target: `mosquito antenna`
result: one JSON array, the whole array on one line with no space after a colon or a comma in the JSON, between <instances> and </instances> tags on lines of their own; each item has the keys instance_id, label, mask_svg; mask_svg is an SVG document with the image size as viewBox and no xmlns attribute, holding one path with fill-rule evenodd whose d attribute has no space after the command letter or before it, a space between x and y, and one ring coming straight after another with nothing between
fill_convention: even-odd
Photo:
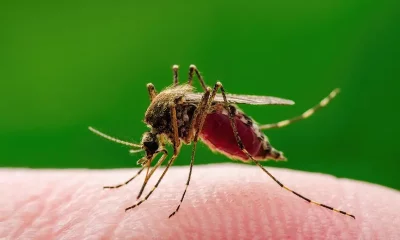
<instances>
[{"instance_id":1,"label":"mosquito antenna","mask_svg":"<svg viewBox=\"0 0 400 240\"><path fill-rule=\"evenodd\" d=\"M134 150L133 149L128 152L132 154L137 153L145 150L141 149Z\"/></svg>"},{"instance_id":2,"label":"mosquito antenna","mask_svg":"<svg viewBox=\"0 0 400 240\"><path fill-rule=\"evenodd\" d=\"M142 147L141 145L129 142L118 139L105 134L89 126L88 129L94 133L102 137L114 142L124 145L128 146L141 148Z\"/></svg>"}]
</instances>

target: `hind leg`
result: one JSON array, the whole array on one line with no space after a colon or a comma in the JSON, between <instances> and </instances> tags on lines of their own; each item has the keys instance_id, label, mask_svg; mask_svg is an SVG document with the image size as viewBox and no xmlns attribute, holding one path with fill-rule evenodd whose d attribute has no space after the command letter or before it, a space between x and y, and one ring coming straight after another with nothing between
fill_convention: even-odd
<instances>
[{"instance_id":1,"label":"hind leg","mask_svg":"<svg viewBox=\"0 0 400 240\"><path fill-rule=\"evenodd\" d=\"M229 114L228 113L229 116L233 132L235 136L238 145L242 152L244 153L259 167L282 188L292 193L298 197L308 202L327 209L349 216L355 219L355 216L348 213L335 208L329 206L312 200L292 190L284 185L278 180L267 170L259 163L259 161L254 159L248 152L244 147L244 146L237 130L236 124L234 120L234 116L229 107L229 104L226 97L224 89L221 83L216 83L218 84L224 99L225 107ZM333 98L336 94L335 91L334 93L333 91ZM325 106L327 103L324 104L319 104ZM323 103L324 101L324 100L320 102ZM330 100L325 100L325 101L329 101Z\"/></svg>"},{"instance_id":2,"label":"hind leg","mask_svg":"<svg viewBox=\"0 0 400 240\"><path fill-rule=\"evenodd\" d=\"M290 124L307 118L314 114L315 112L328 104L340 91L339 89L335 89L326 97L322 100L318 104L304 112L303 114L290 119L285 120L275 123L262 125L260 126L260 130L264 130L284 127Z\"/></svg>"}]
</instances>

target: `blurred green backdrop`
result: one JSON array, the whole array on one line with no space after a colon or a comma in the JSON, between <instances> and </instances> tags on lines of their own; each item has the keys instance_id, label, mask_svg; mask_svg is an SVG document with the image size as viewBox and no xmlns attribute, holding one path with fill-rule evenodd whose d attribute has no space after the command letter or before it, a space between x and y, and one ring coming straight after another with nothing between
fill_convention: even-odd
<instances>
[{"instance_id":1,"label":"blurred green backdrop","mask_svg":"<svg viewBox=\"0 0 400 240\"><path fill-rule=\"evenodd\" d=\"M180 64L181 80L185 80L189 64L196 64L210 85L220 79L228 92L277 96L296 100L296 106L242 106L247 113L261 123L268 123L294 116L314 105L337 86L343 91L330 105L311 118L282 129L267 131L273 145L284 152L289 159L287 163L265 163L272 166L327 173L342 177L364 180L400 189L398 154L399 120L398 110L400 24L399 1L332 0L324 1L263 1L253 2L209 1L186 2L154 1L147 3L136 1L116 2L112 4L108 1L71 1L64 3L49 1L32 2L2 1L0 5L0 94L0 167L62 168L111 168L134 167L140 155L129 155L127 148L99 138L86 129L90 125L119 138L140 142L141 134L147 129L142 119L149 103L145 84L152 81L158 90L172 83L171 65ZM225 156L213 154L203 143L198 150L196 164L230 161ZM191 147L185 147L176 164L186 166L189 162Z\"/></svg>"}]
</instances>

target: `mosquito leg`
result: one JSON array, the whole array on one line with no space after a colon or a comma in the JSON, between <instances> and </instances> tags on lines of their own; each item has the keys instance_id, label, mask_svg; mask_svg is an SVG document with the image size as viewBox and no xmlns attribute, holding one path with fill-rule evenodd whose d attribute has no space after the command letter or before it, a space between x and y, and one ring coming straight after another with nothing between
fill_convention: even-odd
<instances>
[{"instance_id":1,"label":"mosquito leg","mask_svg":"<svg viewBox=\"0 0 400 240\"><path fill-rule=\"evenodd\" d=\"M173 68L173 82L174 86L178 85L179 83L178 74L179 66L177 65L173 65L172 70Z\"/></svg>"},{"instance_id":2,"label":"mosquito leg","mask_svg":"<svg viewBox=\"0 0 400 240\"><path fill-rule=\"evenodd\" d=\"M192 85L192 82L194 73L196 73L198 80L199 80L202 87L205 92L207 89L207 87L205 83L203 78L195 65L191 64L193 65L190 65L188 77L188 84L191 85Z\"/></svg>"},{"instance_id":3,"label":"mosquito leg","mask_svg":"<svg viewBox=\"0 0 400 240\"><path fill-rule=\"evenodd\" d=\"M148 159L145 157L141 159L137 162L139 163L142 162L147 164L145 165L143 165L141 169L131 178L125 182L124 183L113 186L105 186L102 188L107 189L112 189L119 188L126 185L136 178L136 177L140 175L142 171L146 168L149 169L149 168L151 164L152 159ZM147 178L147 174L148 174L147 172L146 176Z\"/></svg>"},{"instance_id":4,"label":"mosquito leg","mask_svg":"<svg viewBox=\"0 0 400 240\"><path fill-rule=\"evenodd\" d=\"M208 101L210 96L211 88L207 87L206 91L203 95L203 96L194 113L192 119L190 123L189 129L190 129L189 133L186 139L191 142L192 141L194 136L193 134L196 129L198 129L199 123L197 120L200 113L200 117L203 113L206 113L206 111L205 111L208 105Z\"/></svg>"},{"instance_id":5,"label":"mosquito leg","mask_svg":"<svg viewBox=\"0 0 400 240\"><path fill-rule=\"evenodd\" d=\"M107 189L112 189L119 188L126 185L136 178L136 177L140 175L140 173L144 170L146 166L143 166L134 176L125 182L124 183L113 186L105 186L102 188Z\"/></svg>"},{"instance_id":6,"label":"mosquito leg","mask_svg":"<svg viewBox=\"0 0 400 240\"><path fill-rule=\"evenodd\" d=\"M338 94L340 90L339 89L335 89L326 97L322 100L318 104L304 112L302 115L275 123L270 124L266 124L259 127L262 130L264 130L276 128L280 128L286 126L290 124L307 118L314 114L315 112L323 107L324 107Z\"/></svg>"},{"instance_id":7,"label":"mosquito leg","mask_svg":"<svg viewBox=\"0 0 400 240\"><path fill-rule=\"evenodd\" d=\"M179 135L178 128L178 122L177 118L176 107L175 103L171 103L170 106L171 116L171 120L173 131L173 140L174 154L177 154L177 150L180 145ZM177 100L175 101L180 101L181 99Z\"/></svg>"},{"instance_id":8,"label":"mosquito leg","mask_svg":"<svg viewBox=\"0 0 400 240\"><path fill-rule=\"evenodd\" d=\"M140 205L149 198L154 191L158 186L168 170L171 165L172 165L176 158L179 154L181 146L178 133L178 128L176 112L176 107L175 103L171 103L170 107L171 113L171 118L173 129L173 134L174 138L173 141L174 153L170 160L169 161L165 169L155 185L150 192L146 195L144 199L141 200L135 204L125 209L125 211L127 211L136 207Z\"/></svg>"},{"instance_id":9,"label":"mosquito leg","mask_svg":"<svg viewBox=\"0 0 400 240\"><path fill-rule=\"evenodd\" d=\"M148 181L151 177L155 171L164 161L168 156L168 154L167 150L163 149L158 152L161 152L162 150L163 154L162 156L157 163L152 169L146 176L146 177L138 194L137 198L138 200L141 196L144 190L146 185L147 185Z\"/></svg>"},{"instance_id":10,"label":"mosquito leg","mask_svg":"<svg viewBox=\"0 0 400 240\"><path fill-rule=\"evenodd\" d=\"M152 83L148 83L147 85L147 89L149 94L150 101L152 102L155 97L156 97L157 93L153 84Z\"/></svg>"},{"instance_id":11,"label":"mosquito leg","mask_svg":"<svg viewBox=\"0 0 400 240\"><path fill-rule=\"evenodd\" d=\"M188 187L191 179L192 170L195 156L196 148L198 140L198 131L197 131L193 142L192 153L190 165L190 168L188 178L186 184L185 189L183 193L179 204L173 213L170 214L169 217L170 218L175 215L178 211L182 203L186 193Z\"/></svg>"},{"instance_id":12,"label":"mosquito leg","mask_svg":"<svg viewBox=\"0 0 400 240\"><path fill-rule=\"evenodd\" d=\"M149 171L151 167L151 163L150 161L146 163L146 167L147 169L145 177L140 191L144 191L141 189L144 189L145 185L146 185L149 178ZM137 199L139 198L138 196Z\"/></svg>"},{"instance_id":13,"label":"mosquito leg","mask_svg":"<svg viewBox=\"0 0 400 240\"><path fill-rule=\"evenodd\" d=\"M210 107L212 103L212 99L215 97L216 93L215 88L212 94L212 96L210 99L210 94L211 88L207 87L205 94L204 94L200 103L194 114L194 116L190 125L190 129L191 134L193 131L193 127L196 131L193 141L192 153L191 157L190 168L189 173L184 192L183 193L179 204L174 212L169 215L169 219L173 216L178 212L181 205L183 201L189 185L191 178L192 171L194 163L195 156L197 143L198 141L199 133L200 133L206 118L208 110ZM200 119L197 129L196 128L196 127L193 123L197 118L198 115Z\"/></svg>"},{"instance_id":14,"label":"mosquito leg","mask_svg":"<svg viewBox=\"0 0 400 240\"><path fill-rule=\"evenodd\" d=\"M177 149L176 153L174 153L174 154L168 162L168 163L162 174L155 185L152 189L145 197L143 200L141 200L135 204L125 209L125 211L127 211L136 207L140 205L149 198L154 191L158 186L166 173L171 165L172 165L178 155L180 151L180 145Z\"/></svg>"},{"instance_id":15,"label":"mosquito leg","mask_svg":"<svg viewBox=\"0 0 400 240\"><path fill-rule=\"evenodd\" d=\"M224 89L221 83L216 83L220 85L221 92L223 96L226 110L228 111L231 124L233 132L235 136L237 143L239 147L242 151L244 153L258 166L271 178L281 187L297 196L310 203L323 207L342 214L347 215L355 219L355 216L348 213L329 206L319 203L308 198L292 190L284 185L278 180L268 171L256 160L252 157L244 147L244 146L238 133L236 123L235 124L233 113L230 111L229 104L226 97Z\"/></svg>"}]
</instances>

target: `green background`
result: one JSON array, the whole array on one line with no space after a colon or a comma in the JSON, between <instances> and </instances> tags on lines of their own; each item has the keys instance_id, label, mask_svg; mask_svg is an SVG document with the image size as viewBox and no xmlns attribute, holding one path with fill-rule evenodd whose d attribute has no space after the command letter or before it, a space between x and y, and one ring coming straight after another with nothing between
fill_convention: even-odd
<instances>
[{"instance_id":1,"label":"green background","mask_svg":"<svg viewBox=\"0 0 400 240\"><path fill-rule=\"evenodd\" d=\"M189 64L196 64L210 86L220 79L229 93L269 95L293 99L297 104L293 106L241 106L247 113L260 123L270 123L297 115L318 102L337 86L343 91L330 105L309 119L281 129L266 132L273 145L288 157L288 163L267 162L268 166L281 167L332 174L336 176L368 181L400 189L399 166L399 117L398 113L400 24L399 1L332 0L324 1L217 1L172 2L168 1L129 1L112 3L108 1L71 1L64 3L49 1L12 2L2 1L0 5L0 167L66 168L111 168L134 167L140 155L129 155L127 148L100 138L87 131L88 124L119 138L139 142L142 134L148 128L142 121L148 102L146 83L153 82L158 90L172 84L171 65L180 64L181 80L185 80ZM231 161L223 156L214 154L202 143L198 149L196 164ZM186 146L177 161L176 165L188 165L191 147Z\"/></svg>"}]
</instances>

